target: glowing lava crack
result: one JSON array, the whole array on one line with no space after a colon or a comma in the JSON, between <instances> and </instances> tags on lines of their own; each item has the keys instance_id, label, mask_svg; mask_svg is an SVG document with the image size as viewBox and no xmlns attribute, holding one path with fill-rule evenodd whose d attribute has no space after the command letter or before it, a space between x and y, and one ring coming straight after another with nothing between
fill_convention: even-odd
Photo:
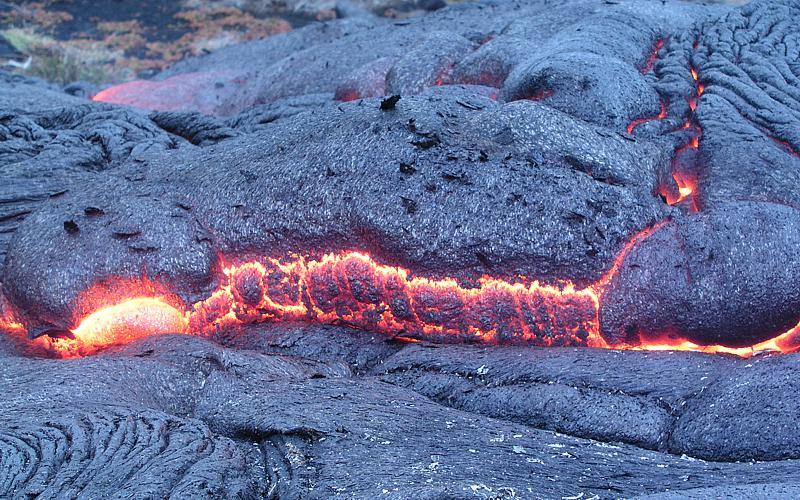
<instances>
[{"instance_id":1,"label":"glowing lava crack","mask_svg":"<svg viewBox=\"0 0 800 500\"><path fill-rule=\"evenodd\" d=\"M128 297L95 309L77 322L77 326L61 336L45 335L32 341L61 357L83 356L111 345L123 344L158 333L179 333L207 335L217 331L260 322L301 321L346 325L395 337L443 342L471 342L493 344L523 344L539 346L578 346L644 349L679 349L747 355L759 350L791 351L794 330L762 344L742 349L692 344L681 339L637 346L609 345L600 334L599 311L604 289L614 276L633 247L665 225L665 221L642 231L628 242L605 275L590 287L578 288L568 282L551 286L523 279L505 280L484 276L470 287L451 278L433 279L415 276L405 269L376 263L370 256L357 252L329 254L317 259L297 255L284 260L271 258L223 266L221 284L206 298L186 308L172 297L157 294ZM9 304L3 301L0 305L0 329L19 334L25 331L22 323L14 318Z\"/></svg>"}]
</instances>

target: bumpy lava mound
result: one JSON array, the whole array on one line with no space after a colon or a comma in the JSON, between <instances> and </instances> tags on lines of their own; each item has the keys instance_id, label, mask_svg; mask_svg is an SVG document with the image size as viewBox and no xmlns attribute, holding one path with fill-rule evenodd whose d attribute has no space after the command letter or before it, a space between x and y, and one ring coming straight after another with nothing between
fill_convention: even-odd
<instances>
[{"instance_id":1,"label":"bumpy lava mound","mask_svg":"<svg viewBox=\"0 0 800 500\"><path fill-rule=\"evenodd\" d=\"M6 407L0 418L0 496L351 497L623 497L695 488L689 495L798 496L797 355L741 357L636 350L692 350L748 356L763 351L791 353L800 345L800 179L800 7L788 1L756 2L740 8L657 2L483 2L452 7L403 22L366 17L319 24L182 62L154 79L105 89L88 102L45 83L0 73L0 331L0 390Z\"/></svg>"}]
</instances>

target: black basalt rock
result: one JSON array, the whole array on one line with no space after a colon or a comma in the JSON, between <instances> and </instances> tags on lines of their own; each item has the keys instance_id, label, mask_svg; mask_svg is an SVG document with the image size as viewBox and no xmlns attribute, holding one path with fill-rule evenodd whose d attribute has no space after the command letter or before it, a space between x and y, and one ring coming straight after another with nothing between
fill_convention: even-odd
<instances>
[{"instance_id":1,"label":"black basalt rock","mask_svg":"<svg viewBox=\"0 0 800 500\"><path fill-rule=\"evenodd\" d=\"M600 321L602 334L609 342L634 344L684 339L703 345L721 344L732 347L744 347L767 340L794 327L800 320L800 295L796 281L800 273L800 258L795 250L800 244L800 211L783 205L751 202L716 206L701 213L675 218L637 246L625 259L601 299Z\"/></svg>"}]
</instances>

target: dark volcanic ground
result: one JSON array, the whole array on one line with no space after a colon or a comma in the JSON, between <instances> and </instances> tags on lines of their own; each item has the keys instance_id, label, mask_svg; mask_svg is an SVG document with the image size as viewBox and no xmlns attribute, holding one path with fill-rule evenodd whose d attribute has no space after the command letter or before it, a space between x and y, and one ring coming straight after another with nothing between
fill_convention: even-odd
<instances>
[{"instance_id":1,"label":"dark volcanic ground","mask_svg":"<svg viewBox=\"0 0 800 500\"><path fill-rule=\"evenodd\" d=\"M72 362L5 356L0 387L5 398L2 425L3 492L7 495L177 497L377 498L556 498L580 495L614 498L706 488L692 495L795 496L800 444L795 428L798 357L791 355L752 360L688 353L651 353L580 349L492 348L387 344L384 339L340 328L291 326L274 329L252 329L233 351L187 335L159 337Z\"/></svg>"},{"instance_id":2,"label":"dark volcanic ground","mask_svg":"<svg viewBox=\"0 0 800 500\"><path fill-rule=\"evenodd\" d=\"M80 295L99 280L145 277L189 303L205 297L218 283L221 258L358 250L430 277L527 276L547 282L570 280L578 286L600 285L599 332L608 343L648 343L671 335L696 343L746 347L782 334L800 321L800 213L797 207L800 140L800 10L795 2L758 2L739 8L656 2L573 2L555 5L535 1L473 3L398 22L362 15L232 47L178 64L153 79L106 90L94 98L137 107L82 100L41 81L0 74L0 244L2 292L32 333L73 328ZM793 497L798 493L797 355L737 357L693 353L411 344L337 326L279 324L218 332L212 339L174 335L153 337L79 360L27 358L12 336L3 337L0 430L0 492L5 496L90 497L504 498L680 497ZM620 261L613 263L633 237L651 229Z\"/></svg>"}]
</instances>

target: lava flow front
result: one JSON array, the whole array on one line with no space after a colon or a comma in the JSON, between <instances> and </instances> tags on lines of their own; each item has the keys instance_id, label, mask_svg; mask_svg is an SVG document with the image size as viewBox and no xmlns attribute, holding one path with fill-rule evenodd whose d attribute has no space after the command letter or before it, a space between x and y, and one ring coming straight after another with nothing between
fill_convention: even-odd
<instances>
[{"instance_id":1,"label":"lava flow front","mask_svg":"<svg viewBox=\"0 0 800 500\"><path fill-rule=\"evenodd\" d=\"M422 339L441 342L477 342L491 344L521 344L541 346L580 346L645 349L674 349L732 353L746 356L757 350L789 351L794 347L795 329L770 341L745 349L694 345L677 338L651 345L608 345L600 335L599 310L604 290L618 270L628 252L667 223L662 222L639 233L626 244L606 274L590 287L578 288L568 282L550 285L524 279L506 280L485 276L474 283L464 284L452 278L434 279L414 276L407 270L377 263L368 255L357 252L332 253L316 258L295 255L285 259L268 258L223 266L219 286L205 299L186 307L173 297L161 294L151 286L129 287L134 292L93 308L82 303L81 308L90 312L76 321L76 326L64 334L39 336L33 343L61 357L85 356L107 346L123 344L158 333L181 333L203 335L259 322L300 321L345 325L402 339ZM19 334L25 331L22 323L16 319L8 302L0 303L0 329ZM143 290L151 290L149 295L141 295Z\"/></svg>"},{"instance_id":2,"label":"lava flow front","mask_svg":"<svg viewBox=\"0 0 800 500\"><path fill-rule=\"evenodd\" d=\"M205 334L242 325L270 321L310 321L329 324L342 324L391 336L447 342L458 341L498 344L519 343L539 345L605 346L597 332L598 295L593 288L577 289L569 283L558 286L520 280L515 282L483 277L471 288L451 278L435 279L411 276L408 270L379 264L363 253L346 252L313 259L297 256L285 260L268 259L224 266L220 285L205 299L183 310L162 296L136 297L99 309L85 317L69 334L56 337L44 336L34 340L66 357L87 354L109 345L122 344L150 335L167 332Z\"/></svg>"},{"instance_id":3,"label":"lava flow front","mask_svg":"<svg viewBox=\"0 0 800 500\"><path fill-rule=\"evenodd\" d=\"M596 282L581 289L568 281L545 284L519 276L511 279L486 276L468 284L450 277L432 278L415 276L408 270L378 263L368 255L356 251L326 254L320 257L301 255L223 264L217 287L204 299L189 305L151 286L117 285L124 292L109 299L108 294L87 292L75 309L80 315L71 329L38 337L33 342L62 357L86 355L111 345L123 344L158 333L181 333L203 335L261 322L301 321L344 325L407 340L453 341L544 346L579 346L660 350L670 349L730 353L745 356L763 350L789 352L800 346L800 325L768 341L745 348L696 345L675 334L661 341L634 345L610 344L601 336L600 311L604 293L632 248L668 223L664 221L638 233L624 246L608 271ZM700 209L697 193L697 158L702 132L694 113L705 88L695 67L689 67L695 89L687 100L688 113L679 132L684 134L673 158L671 174L675 186L664 183L658 191L670 205L688 200L692 212ZM0 330L19 335L28 331L0 293ZM662 98L659 115L635 119L626 127L629 134L645 122L667 118L668 102ZM665 41L657 40L642 69L642 74L650 72ZM553 95L550 89L539 89L526 98L539 101ZM443 85L452 66L436 78L436 85Z\"/></svg>"}]
</instances>

